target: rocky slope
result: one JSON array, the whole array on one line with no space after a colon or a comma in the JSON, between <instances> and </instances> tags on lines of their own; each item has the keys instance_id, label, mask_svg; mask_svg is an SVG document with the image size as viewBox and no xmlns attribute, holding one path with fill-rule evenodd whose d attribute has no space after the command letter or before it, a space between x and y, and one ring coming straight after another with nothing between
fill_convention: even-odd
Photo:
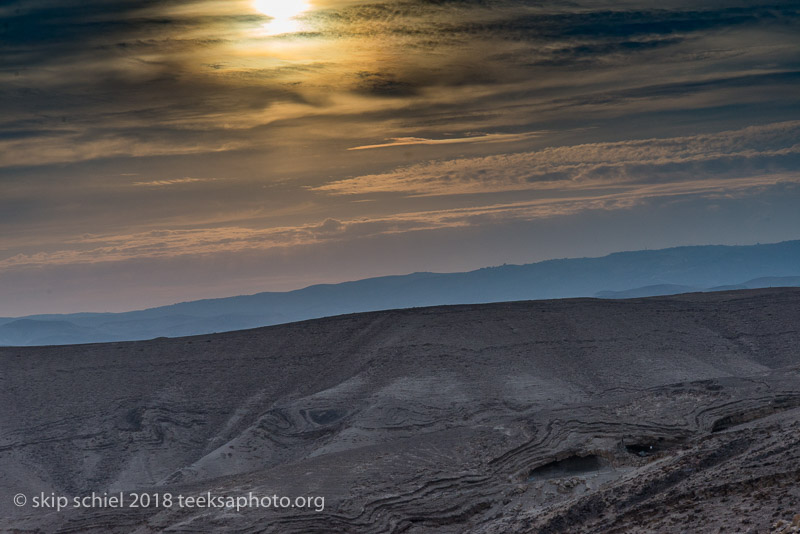
<instances>
[{"instance_id":1,"label":"rocky slope","mask_svg":"<svg viewBox=\"0 0 800 534\"><path fill-rule=\"evenodd\" d=\"M763 532L789 527L800 503L800 289L769 289L615 301L582 299L425 308L351 315L223 334L139 342L0 349L0 530L12 532L421 532ZM325 497L324 510L292 508L103 507L56 510L31 507L35 495L85 496L93 491L225 496L264 495ZM11 498L21 492L29 501L16 508Z\"/></svg>"}]
</instances>

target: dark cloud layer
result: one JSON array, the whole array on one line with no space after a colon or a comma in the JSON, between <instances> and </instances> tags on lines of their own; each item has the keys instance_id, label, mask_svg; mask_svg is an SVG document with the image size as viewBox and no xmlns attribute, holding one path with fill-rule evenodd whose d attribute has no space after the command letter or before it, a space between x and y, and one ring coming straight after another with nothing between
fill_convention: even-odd
<instances>
[{"instance_id":1,"label":"dark cloud layer","mask_svg":"<svg viewBox=\"0 0 800 534\"><path fill-rule=\"evenodd\" d=\"M231 46L254 40L250 34L267 18L253 11L247 2L230 2L239 9L210 13L208 3L172 2L46 2L15 2L3 8L5 17L0 38L4 52L0 65L3 76L0 133L3 139L40 137L79 146L106 135L139 142L144 136L181 154L196 143L194 129L214 130L231 139L229 120L247 129L272 121L269 107L287 103L307 106L310 114L342 112L330 100L331 93L408 100L402 108L404 122L423 121L428 114L426 90L498 86L480 101L473 95L452 95L452 104L468 112L490 113L496 101L541 93L573 83L575 73L587 74L584 84L615 69L621 71L611 92L605 79L563 99L566 105L709 91L724 87L755 88L768 84L795 85L797 62L791 52L792 38L773 38L771 72L750 73L761 58L754 54L756 35L732 48L729 42L715 43L732 32L797 32L799 19L796 3L696 7L636 4L609 6L520 2L390 2L332 5L308 15L311 46L349 46L343 57L328 57L313 64L256 53L245 61L240 54L231 57ZM375 52L364 62L349 62L346 54L362 45ZM650 83L643 87L624 71L637 66L648 72ZM243 114L266 113L262 119L242 120ZM510 126L501 121L487 126L497 129ZM706 80L702 68L715 77ZM93 153L72 158L97 157Z\"/></svg>"}]
</instances>

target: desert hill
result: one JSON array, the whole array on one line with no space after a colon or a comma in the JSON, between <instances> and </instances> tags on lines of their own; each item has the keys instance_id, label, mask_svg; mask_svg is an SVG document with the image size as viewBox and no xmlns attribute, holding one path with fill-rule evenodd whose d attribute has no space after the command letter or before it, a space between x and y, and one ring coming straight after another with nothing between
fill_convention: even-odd
<instances>
[{"instance_id":1,"label":"desert hill","mask_svg":"<svg viewBox=\"0 0 800 534\"><path fill-rule=\"evenodd\" d=\"M106 344L0 348L0 518L0 530L11 532L298 532L601 532L768 531L771 525L800 511L800 288L701 293L627 300L577 299L431 307L356 314L213 335ZM11 495L53 492L70 496L131 490L189 495L217 494L323 495L325 511L289 509L89 509L52 511L12 506Z\"/></svg>"}]
</instances>

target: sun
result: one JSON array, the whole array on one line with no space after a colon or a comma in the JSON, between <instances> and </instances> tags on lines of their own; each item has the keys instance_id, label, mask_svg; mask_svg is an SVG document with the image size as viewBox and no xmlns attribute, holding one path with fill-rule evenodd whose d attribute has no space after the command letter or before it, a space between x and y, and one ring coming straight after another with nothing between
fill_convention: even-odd
<instances>
[{"instance_id":1,"label":"sun","mask_svg":"<svg viewBox=\"0 0 800 534\"><path fill-rule=\"evenodd\" d=\"M264 26L268 34L273 35L288 33L293 33L301 30L302 26L301 22L297 20L298 16L309 10L311 6L309 2L305 0L253 0L253 5L256 10L272 18L272 20Z\"/></svg>"}]
</instances>

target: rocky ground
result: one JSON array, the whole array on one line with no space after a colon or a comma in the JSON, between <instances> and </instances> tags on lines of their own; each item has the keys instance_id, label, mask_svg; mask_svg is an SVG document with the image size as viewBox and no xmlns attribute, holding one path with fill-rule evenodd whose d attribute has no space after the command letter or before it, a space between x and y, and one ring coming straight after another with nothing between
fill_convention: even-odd
<instances>
[{"instance_id":1,"label":"rocky ground","mask_svg":"<svg viewBox=\"0 0 800 534\"><path fill-rule=\"evenodd\" d=\"M579 532L797 532L800 526L800 379L800 289L767 289L615 301L580 299L424 308L351 315L231 333L127 343L0 349L0 530L4 532L276 532L440 532L444 533ZM31 507L35 495L84 496L94 491L239 496L246 494L325 497L324 509L149 507L44 509ZM29 499L24 507L14 506L13 497L21 492Z\"/></svg>"}]
</instances>

